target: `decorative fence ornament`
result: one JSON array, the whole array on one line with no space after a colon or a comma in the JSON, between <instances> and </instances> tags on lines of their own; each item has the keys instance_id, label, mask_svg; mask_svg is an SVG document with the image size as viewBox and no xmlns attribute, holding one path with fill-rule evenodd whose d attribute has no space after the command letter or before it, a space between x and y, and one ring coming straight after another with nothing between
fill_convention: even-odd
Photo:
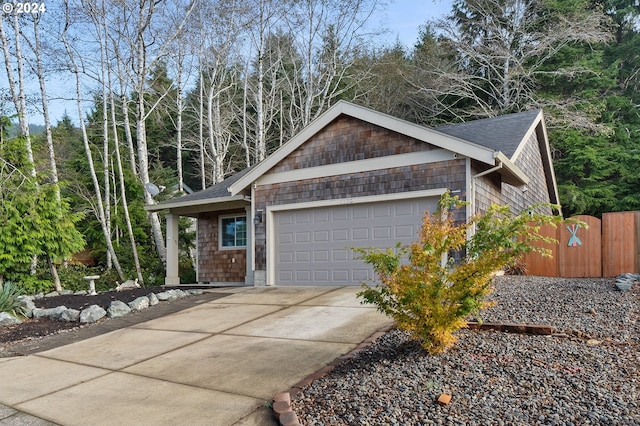
<instances>
[{"instance_id":1,"label":"decorative fence ornament","mask_svg":"<svg viewBox=\"0 0 640 426\"><path fill-rule=\"evenodd\" d=\"M568 242L568 246L570 247L574 247L581 246L582 242L579 237L576 236L577 232L580 228L580 226L575 224L570 225L565 228L570 232L571 236Z\"/></svg>"}]
</instances>

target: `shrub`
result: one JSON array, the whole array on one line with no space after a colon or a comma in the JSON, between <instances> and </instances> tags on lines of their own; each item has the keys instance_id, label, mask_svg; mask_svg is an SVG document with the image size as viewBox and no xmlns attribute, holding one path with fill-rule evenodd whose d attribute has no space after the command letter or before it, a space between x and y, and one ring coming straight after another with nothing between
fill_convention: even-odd
<instances>
[{"instance_id":1,"label":"shrub","mask_svg":"<svg viewBox=\"0 0 640 426\"><path fill-rule=\"evenodd\" d=\"M0 288L0 312L3 312L11 314L15 316L24 314L22 308L22 304L17 298L23 294L18 287L11 282L5 282Z\"/></svg>"},{"instance_id":2,"label":"shrub","mask_svg":"<svg viewBox=\"0 0 640 426\"><path fill-rule=\"evenodd\" d=\"M437 211L433 214L425 214L418 241L408 246L397 245L395 249L358 248L354 249L365 262L373 266L379 282L373 287L363 282L363 291L357 294L364 299L363 303L375 304L379 311L395 319L399 328L407 331L422 341L422 346L430 353L441 352L452 346L456 339L453 333L466 325L466 318L490 304L484 300L490 292L493 274L504 267L515 264L523 253L535 251L548 256L550 251L532 246L535 240L552 241L538 234L542 224L557 222L560 218L547 215L525 213L514 216L507 206L492 205L486 213L474 217L467 223L455 224L453 211L467 204L445 192L441 199ZM461 259L457 262L447 255L455 253L461 254Z\"/></svg>"}]
</instances>

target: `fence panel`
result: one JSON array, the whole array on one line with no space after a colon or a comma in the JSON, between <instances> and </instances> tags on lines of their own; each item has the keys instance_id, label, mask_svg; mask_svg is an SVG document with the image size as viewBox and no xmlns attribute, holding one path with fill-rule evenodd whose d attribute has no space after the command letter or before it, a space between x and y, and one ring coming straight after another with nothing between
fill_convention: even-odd
<instances>
[{"instance_id":1,"label":"fence panel","mask_svg":"<svg viewBox=\"0 0 640 426\"><path fill-rule=\"evenodd\" d=\"M602 277L602 263L601 220L592 216L580 215L572 218L586 223L587 227L575 224L565 223L559 226L559 232L558 269L560 277Z\"/></svg>"},{"instance_id":2,"label":"fence panel","mask_svg":"<svg viewBox=\"0 0 640 426\"><path fill-rule=\"evenodd\" d=\"M625 212L607 213L603 214L602 224L603 238L602 246L603 266L603 277L611 277L626 273L638 273L640 268L640 255L639 251L640 245L640 212Z\"/></svg>"},{"instance_id":3,"label":"fence panel","mask_svg":"<svg viewBox=\"0 0 640 426\"><path fill-rule=\"evenodd\" d=\"M542 276L548 276L553 277L558 276L558 244L537 242L533 245L540 248L550 249L551 257L544 257L537 253L530 253L525 255L523 259L526 266L527 275ZM559 229L552 225L545 225L540 230L540 234L543 236L558 240L558 235Z\"/></svg>"}]
</instances>

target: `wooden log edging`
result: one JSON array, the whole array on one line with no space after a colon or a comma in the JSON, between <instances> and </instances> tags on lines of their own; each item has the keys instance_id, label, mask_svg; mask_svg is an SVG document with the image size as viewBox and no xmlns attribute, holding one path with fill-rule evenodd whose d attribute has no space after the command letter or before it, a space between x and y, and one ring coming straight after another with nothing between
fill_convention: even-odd
<instances>
[{"instance_id":1,"label":"wooden log edging","mask_svg":"<svg viewBox=\"0 0 640 426\"><path fill-rule=\"evenodd\" d=\"M540 335L549 335L556 334L555 328L549 325L530 324L510 323L479 322L469 321L467 324L468 328L472 330L480 330L485 331L489 330L510 333Z\"/></svg>"},{"instance_id":2,"label":"wooden log edging","mask_svg":"<svg viewBox=\"0 0 640 426\"><path fill-rule=\"evenodd\" d=\"M369 346L377 339L395 327L395 322L379 330L371 335L355 348L346 354L337 358L329 364L316 372L311 374L299 382L293 385L288 391L275 394L272 401L272 408L274 417L278 421L280 426L302 426L296 414L291 407L291 397L299 394L303 389L311 384L315 381L324 377L334 370L337 365L356 356L359 352ZM507 323L478 322L470 321L466 323L470 330L493 331L498 331L508 333L526 334L535 335L552 335L557 333L553 326L547 325Z\"/></svg>"}]
</instances>

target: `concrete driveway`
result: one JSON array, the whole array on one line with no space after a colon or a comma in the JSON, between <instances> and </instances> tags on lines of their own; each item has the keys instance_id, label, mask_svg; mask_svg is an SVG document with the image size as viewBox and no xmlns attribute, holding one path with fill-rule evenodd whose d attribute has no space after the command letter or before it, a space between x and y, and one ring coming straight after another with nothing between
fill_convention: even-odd
<instances>
[{"instance_id":1,"label":"concrete driveway","mask_svg":"<svg viewBox=\"0 0 640 426\"><path fill-rule=\"evenodd\" d=\"M0 425L44 425L53 423L63 425L177 425L275 425L271 410L265 406L275 393L284 391L355 347L372 334L392 322L369 305L361 305L355 295L360 288L345 287L263 287L216 289L211 291L229 295L164 316L28 356L0 359Z\"/></svg>"}]
</instances>

